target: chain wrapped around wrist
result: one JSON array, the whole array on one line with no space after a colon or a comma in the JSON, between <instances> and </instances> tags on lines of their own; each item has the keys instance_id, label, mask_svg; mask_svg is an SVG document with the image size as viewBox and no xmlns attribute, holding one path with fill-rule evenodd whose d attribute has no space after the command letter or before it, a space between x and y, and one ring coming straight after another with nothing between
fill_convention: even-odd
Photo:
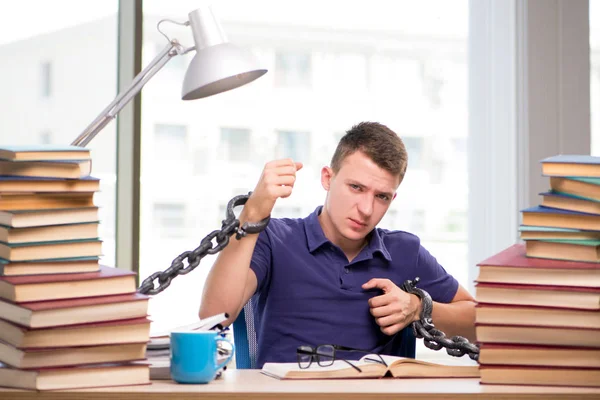
<instances>
[{"instance_id":1,"label":"chain wrapped around wrist","mask_svg":"<svg viewBox=\"0 0 600 400\"><path fill-rule=\"evenodd\" d=\"M215 254L219 252L229 244L230 237L235 234L235 238L239 240L249 234L257 234L264 230L270 222L270 216L258 222L246 222L240 227L240 222L236 217L233 209L238 206L244 205L250 197L251 191L247 195L240 195L236 196L229 201L226 210L226 217L222 222L222 226L220 230L214 230L201 240L200 244L194 251L186 251L179 255L172 261L171 266L164 271L157 271L145 279L138 289L139 293L144 294L155 295L165 290L176 276L187 274L196 268L204 256L211 254ZM187 265L183 262L187 260Z\"/></svg>"},{"instance_id":2,"label":"chain wrapped around wrist","mask_svg":"<svg viewBox=\"0 0 600 400\"><path fill-rule=\"evenodd\" d=\"M413 294L420 298L422 304L422 308L419 320L412 323L413 332L416 338L422 338L426 347L433 350L438 350L442 348L446 348L447 353L452 356L461 357L467 353L472 360L478 360L479 354L479 347L461 336L454 336L448 339L442 331L435 328L432 320L433 302L429 293L422 289L416 287L421 278L417 277L413 280L406 280L402 286L402 290L408 293Z\"/></svg>"}]
</instances>

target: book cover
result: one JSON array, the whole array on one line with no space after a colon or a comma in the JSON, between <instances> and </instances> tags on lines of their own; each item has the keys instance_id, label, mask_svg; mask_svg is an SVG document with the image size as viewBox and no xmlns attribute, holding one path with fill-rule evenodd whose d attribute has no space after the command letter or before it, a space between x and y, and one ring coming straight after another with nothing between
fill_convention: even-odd
<instances>
[{"instance_id":1,"label":"book cover","mask_svg":"<svg viewBox=\"0 0 600 400\"><path fill-rule=\"evenodd\" d=\"M146 343L135 343L115 344L95 346L79 346L59 348L29 349L18 349L4 342L0 341L0 362L16 368L30 369L35 368L61 367L116 362L125 362L145 359Z\"/></svg>"},{"instance_id":2,"label":"book cover","mask_svg":"<svg viewBox=\"0 0 600 400\"><path fill-rule=\"evenodd\" d=\"M542 240L526 240L526 253L528 257L533 257L553 259L578 261L592 263L600 263L600 241L596 240L569 240L559 239L555 240L547 239Z\"/></svg>"},{"instance_id":3,"label":"book cover","mask_svg":"<svg viewBox=\"0 0 600 400\"><path fill-rule=\"evenodd\" d=\"M98 222L90 223L79 223L55 225L50 225L34 227L17 228L0 225L0 242L9 243L28 243L58 241L66 241L82 239L98 239Z\"/></svg>"},{"instance_id":4,"label":"book cover","mask_svg":"<svg viewBox=\"0 0 600 400\"><path fill-rule=\"evenodd\" d=\"M566 228L547 227L539 226L519 225L519 230L521 238L525 240L532 239L565 239L582 240L580 239L600 240L600 231L586 230Z\"/></svg>"},{"instance_id":5,"label":"book cover","mask_svg":"<svg viewBox=\"0 0 600 400\"><path fill-rule=\"evenodd\" d=\"M21 176L39 177L62 178L76 179L85 177L91 175L92 159L86 160L71 160L37 161L12 161L0 160L0 175Z\"/></svg>"},{"instance_id":6,"label":"book cover","mask_svg":"<svg viewBox=\"0 0 600 400\"><path fill-rule=\"evenodd\" d=\"M600 231L600 215L546 207L540 206L535 206L521 210L522 214L522 221L523 225L538 226L542 226L588 230Z\"/></svg>"},{"instance_id":7,"label":"book cover","mask_svg":"<svg viewBox=\"0 0 600 400\"><path fill-rule=\"evenodd\" d=\"M90 158L90 150L84 147L69 145L55 145L48 144L44 145L4 145L0 147L0 159L17 161L24 160L82 160Z\"/></svg>"},{"instance_id":8,"label":"book cover","mask_svg":"<svg viewBox=\"0 0 600 400\"><path fill-rule=\"evenodd\" d=\"M150 384L149 373L149 366L142 363L120 363L118 364L105 364L81 367L53 368L34 369L26 370L11 368L7 366L0 365L0 386L42 391L53 390L78 389L117 386L141 385Z\"/></svg>"},{"instance_id":9,"label":"book cover","mask_svg":"<svg viewBox=\"0 0 600 400\"><path fill-rule=\"evenodd\" d=\"M480 353L478 361L482 365L521 365L567 367L600 368L600 349L581 347L551 346L544 345L499 344L483 343L480 346Z\"/></svg>"},{"instance_id":10,"label":"book cover","mask_svg":"<svg viewBox=\"0 0 600 400\"><path fill-rule=\"evenodd\" d=\"M565 193L599 201L600 201L600 178L561 177L554 177L550 177L550 188L554 191Z\"/></svg>"},{"instance_id":11,"label":"book cover","mask_svg":"<svg viewBox=\"0 0 600 400\"><path fill-rule=\"evenodd\" d=\"M5 319L20 325L33 328L72 325L78 324L145 317L147 313L149 296L135 292L134 293L93 297L87 297L56 300L15 303L0 299L0 315Z\"/></svg>"},{"instance_id":12,"label":"book cover","mask_svg":"<svg viewBox=\"0 0 600 400\"><path fill-rule=\"evenodd\" d=\"M476 324L476 334L478 342L483 343L540 345L557 346L596 348L600 348L600 330L596 329L584 329L576 326L572 326L569 321L564 321L564 326L555 326L551 328L544 326L519 326Z\"/></svg>"},{"instance_id":13,"label":"book cover","mask_svg":"<svg viewBox=\"0 0 600 400\"><path fill-rule=\"evenodd\" d=\"M0 193L0 210L19 210L54 209L76 208L85 207L90 207L94 206L93 198L95 192L74 192L66 193L58 192L56 193Z\"/></svg>"},{"instance_id":14,"label":"book cover","mask_svg":"<svg viewBox=\"0 0 600 400\"><path fill-rule=\"evenodd\" d=\"M71 273L94 272L99 270L99 256L91 256L89 257L72 257L52 259L47 259L31 261L21 261L13 262L0 257L0 276L32 275L45 274L60 274Z\"/></svg>"},{"instance_id":15,"label":"book cover","mask_svg":"<svg viewBox=\"0 0 600 400\"><path fill-rule=\"evenodd\" d=\"M5 176L0 176L0 192L6 193L13 192L21 193L26 192L94 192L99 191L100 185L99 179L94 177L86 177L79 179L69 179L41 177Z\"/></svg>"},{"instance_id":16,"label":"book cover","mask_svg":"<svg viewBox=\"0 0 600 400\"><path fill-rule=\"evenodd\" d=\"M579 368L557 367L533 366L481 366L481 384L523 385L562 386L593 387L600 387L600 368Z\"/></svg>"},{"instance_id":17,"label":"book cover","mask_svg":"<svg viewBox=\"0 0 600 400\"><path fill-rule=\"evenodd\" d=\"M591 329L600 329L600 313L595 310L581 310L562 307L552 307L528 306L517 304L494 304L478 302L476 308L476 324L500 325L560 327L564 325L566 320L573 326Z\"/></svg>"},{"instance_id":18,"label":"book cover","mask_svg":"<svg viewBox=\"0 0 600 400\"><path fill-rule=\"evenodd\" d=\"M545 207L562 209L598 215L600 215L600 201L592 199L588 199L578 196L576 196L565 193L551 191L549 192L544 192L539 194L543 197L541 205Z\"/></svg>"},{"instance_id":19,"label":"book cover","mask_svg":"<svg viewBox=\"0 0 600 400\"><path fill-rule=\"evenodd\" d=\"M563 307L592 310L600 310L600 288L556 286L548 285L525 285L493 283L482 283L478 282L476 285L476 297L479 302L498 304L508 304L534 306L557 307Z\"/></svg>"},{"instance_id":20,"label":"book cover","mask_svg":"<svg viewBox=\"0 0 600 400\"><path fill-rule=\"evenodd\" d=\"M76 223L95 222L99 221L98 207L94 206L84 206L86 207L70 208L36 209L22 210L0 210L0 225L16 228L34 227L43 226L60 225Z\"/></svg>"},{"instance_id":21,"label":"book cover","mask_svg":"<svg viewBox=\"0 0 600 400\"><path fill-rule=\"evenodd\" d=\"M82 257L93 256L102 256L102 241L98 239L82 239L80 240L74 240L52 241L24 243L8 243L0 242L0 257L10 261L26 261L41 260L51 258Z\"/></svg>"},{"instance_id":22,"label":"book cover","mask_svg":"<svg viewBox=\"0 0 600 400\"><path fill-rule=\"evenodd\" d=\"M542 172L544 176L584 177L600 177L600 157L588 155L557 155L541 160L542 166Z\"/></svg>"},{"instance_id":23,"label":"book cover","mask_svg":"<svg viewBox=\"0 0 600 400\"><path fill-rule=\"evenodd\" d=\"M539 269L555 269L578 270L596 270L600 269L600 265L594 263L590 263L571 261L566 261L547 259L534 258L526 257L526 248L524 244L519 243L511 246L477 264L477 266L483 268L491 266L516 268Z\"/></svg>"},{"instance_id":24,"label":"book cover","mask_svg":"<svg viewBox=\"0 0 600 400\"><path fill-rule=\"evenodd\" d=\"M145 343L149 340L150 320L144 317L132 319L112 321L101 321L74 325L39 328L24 327L0 318L0 340L20 349L43 348L51 348L128 343Z\"/></svg>"},{"instance_id":25,"label":"book cover","mask_svg":"<svg viewBox=\"0 0 600 400\"><path fill-rule=\"evenodd\" d=\"M62 299L69 299L81 297L90 297L131 293L136 291L134 272L100 265L99 272L72 274L39 275L19 276L6 276L0 277L0 297L16 303L25 302Z\"/></svg>"}]
</instances>

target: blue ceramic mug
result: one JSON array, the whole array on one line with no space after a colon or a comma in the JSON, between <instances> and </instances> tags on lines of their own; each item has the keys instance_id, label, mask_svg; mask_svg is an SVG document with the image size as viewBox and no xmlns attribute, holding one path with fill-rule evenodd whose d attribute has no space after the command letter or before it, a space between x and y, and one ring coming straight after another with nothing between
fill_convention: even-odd
<instances>
[{"instance_id":1,"label":"blue ceramic mug","mask_svg":"<svg viewBox=\"0 0 600 400\"><path fill-rule=\"evenodd\" d=\"M229 362L233 356L235 347L232 342L220 336L217 332L212 331L192 332L189 331L185 332L172 332L170 341L171 345L170 368L171 378L178 383L189 383L193 384L208 383L215 379L218 371ZM232 350L228 358L219 364L217 361L218 351L217 353L217 342L227 342L231 346Z\"/></svg>"}]
</instances>

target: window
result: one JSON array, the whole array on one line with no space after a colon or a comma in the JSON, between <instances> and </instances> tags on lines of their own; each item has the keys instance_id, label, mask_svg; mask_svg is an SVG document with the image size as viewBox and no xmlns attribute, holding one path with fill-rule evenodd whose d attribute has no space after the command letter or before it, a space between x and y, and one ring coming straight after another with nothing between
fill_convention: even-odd
<instances>
[{"instance_id":1,"label":"window","mask_svg":"<svg viewBox=\"0 0 600 400\"><path fill-rule=\"evenodd\" d=\"M308 87L311 83L311 59L310 54L293 52L277 51L275 55L275 84L279 87Z\"/></svg>"},{"instance_id":2,"label":"window","mask_svg":"<svg viewBox=\"0 0 600 400\"><path fill-rule=\"evenodd\" d=\"M154 222L154 231L159 234L158 236L162 238L177 238L184 237L186 221L186 209L185 204L169 203L156 203L153 210Z\"/></svg>"},{"instance_id":3,"label":"window","mask_svg":"<svg viewBox=\"0 0 600 400\"><path fill-rule=\"evenodd\" d=\"M221 128L220 143L220 157L224 160L234 162L249 162L251 158L250 148L251 150L250 135L250 130L242 128Z\"/></svg>"},{"instance_id":4,"label":"window","mask_svg":"<svg viewBox=\"0 0 600 400\"><path fill-rule=\"evenodd\" d=\"M49 62L43 62L41 65L41 96L44 98L50 98L52 93L52 64Z\"/></svg>"},{"instance_id":5,"label":"window","mask_svg":"<svg viewBox=\"0 0 600 400\"><path fill-rule=\"evenodd\" d=\"M600 0L589 0L590 24L590 82L591 134L592 137L591 150L592 155L600 156Z\"/></svg>"},{"instance_id":6,"label":"window","mask_svg":"<svg viewBox=\"0 0 600 400\"><path fill-rule=\"evenodd\" d=\"M305 163L310 162L310 152L309 135L307 132L287 131L277 131L277 146L275 158L288 158Z\"/></svg>"},{"instance_id":7,"label":"window","mask_svg":"<svg viewBox=\"0 0 600 400\"><path fill-rule=\"evenodd\" d=\"M51 132L47 131L45 131L40 134L40 144L52 144L52 137Z\"/></svg>"},{"instance_id":8,"label":"window","mask_svg":"<svg viewBox=\"0 0 600 400\"><path fill-rule=\"evenodd\" d=\"M188 150L187 145L187 130L186 126L182 125L156 124L154 129L155 139L154 145L155 151L155 161L179 161L183 158L187 158L187 154Z\"/></svg>"},{"instance_id":9,"label":"window","mask_svg":"<svg viewBox=\"0 0 600 400\"><path fill-rule=\"evenodd\" d=\"M415 168L419 169L423 167L422 163L423 149L424 138L420 137L403 136L402 139L406 148L408 155L408 168L412 169Z\"/></svg>"}]
</instances>

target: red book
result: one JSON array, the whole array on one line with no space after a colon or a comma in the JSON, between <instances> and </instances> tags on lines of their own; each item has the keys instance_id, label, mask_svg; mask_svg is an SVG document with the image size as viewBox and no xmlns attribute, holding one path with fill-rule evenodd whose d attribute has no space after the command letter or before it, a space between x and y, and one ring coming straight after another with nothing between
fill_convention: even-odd
<instances>
[{"instance_id":1,"label":"red book","mask_svg":"<svg viewBox=\"0 0 600 400\"><path fill-rule=\"evenodd\" d=\"M519 284L567 286L600 287L600 264L594 263L554 260L550 259L530 258L525 255L526 250L524 244L515 244L479 263L479 274L476 282L514 283Z\"/></svg>"},{"instance_id":2,"label":"red book","mask_svg":"<svg viewBox=\"0 0 600 400\"><path fill-rule=\"evenodd\" d=\"M130 363L128 364L103 364L91 366L66 368L42 368L27 370L17 369L6 367L0 367L0 386L36 390L54 390L117 386L150 384L149 373L149 365L141 363Z\"/></svg>"},{"instance_id":3,"label":"red book","mask_svg":"<svg viewBox=\"0 0 600 400\"><path fill-rule=\"evenodd\" d=\"M138 293L60 300L14 303L0 300L0 314L2 318L22 326L35 328L70 325L104 321L127 319L145 317L147 314L149 297Z\"/></svg>"},{"instance_id":4,"label":"red book","mask_svg":"<svg viewBox=\"0 0 600 400\"><path fill-rule=\"evenodd\" d=\"M25 276L10 276L0 277L0 297L14 302L24 302L99 296L119 294L132 293L136 291L135 272L104 266L100 266L100 270L96 272L72 274L35 275Z\"/></svg>"},{"instance_id":5,"label":"red book","mask_svg":"<svg viewBox=\"0 0 600 400\"><path fill-rule=\"evenodd\" d=\"M39 328L29 328L17 325L0 319L0 340L17 348L25 349L38 348L51 348L100 345L124 343L145 343L149 341L150 327L151 321L145 317L125 320L90 323L61 327Z\"/></svg>"}]
</instances>

